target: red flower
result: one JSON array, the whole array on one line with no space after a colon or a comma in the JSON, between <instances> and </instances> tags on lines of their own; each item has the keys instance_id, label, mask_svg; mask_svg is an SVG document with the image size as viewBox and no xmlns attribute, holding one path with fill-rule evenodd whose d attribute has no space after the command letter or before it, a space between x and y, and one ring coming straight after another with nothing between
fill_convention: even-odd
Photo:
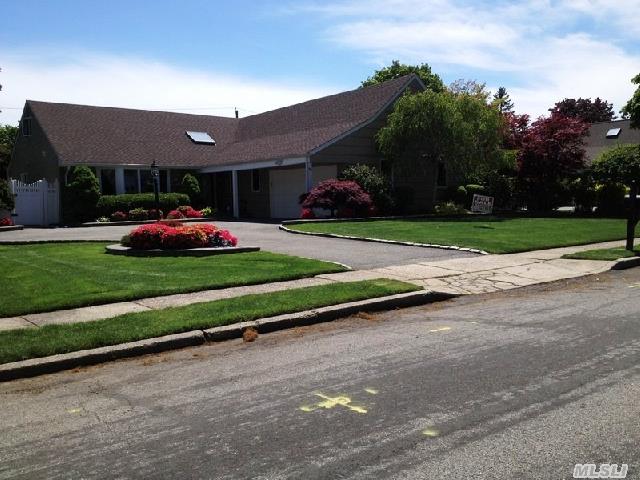
<instances>
[{"instance_id":1,"label":"red flower","mask_svg":"<svg viewBox=\"0 0 640 480\"><path fill-rule=\"evenodd\" d=\"M7 217L0 219L0 226L12 226L13 224L11 217Z\"/></svg>"}]
</instances>

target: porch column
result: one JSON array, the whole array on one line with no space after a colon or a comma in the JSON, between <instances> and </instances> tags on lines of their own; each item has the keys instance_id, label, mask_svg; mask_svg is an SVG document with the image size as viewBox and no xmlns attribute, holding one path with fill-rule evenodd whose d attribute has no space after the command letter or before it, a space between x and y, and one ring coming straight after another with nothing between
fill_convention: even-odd
<instances>
[{"instance_id":1,"label":"porch column","mask_svg":"<svg viewBox=\"0 0 640 480\"><path fill-rule=\"evenodd\" d=\"M305 191L307 194L311 190L313 186L312 169L312 164L309 158L307 157L305 164Z\"/></svg>"},{"instance_id":2,"label":"porch column","mask_svg":"<svg viewBox=\"0 0 640 480\"><path fill-rule=\"evenodd\" d=\"M237 170L232 170L232 187L233 209L233 218L239 218L239 209L238 186L238 181Z\"/></svg>"}]
</instances>

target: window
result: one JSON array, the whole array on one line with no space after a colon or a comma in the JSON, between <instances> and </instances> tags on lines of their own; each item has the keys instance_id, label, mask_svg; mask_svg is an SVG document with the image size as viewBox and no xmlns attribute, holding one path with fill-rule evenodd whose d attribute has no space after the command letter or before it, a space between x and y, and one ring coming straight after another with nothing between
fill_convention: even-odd
<instances>
[{"instance_id":1,"label":"window","mask_svg":"<svg viewBox=\"0 0 640 480\"><path fill-rule=\"evenodd\" d=\"M138 170L126 169L124 171L124 181L125 193L139 193Z\"/></svg>"},{"instance_id":2,"label":"window","mask_svg":"<svg viewBox=\"0 0 640 480\"><path fill-rule=\"evenodd\" d=\"M166 170L160 170L160 192L167 193L168 191L168 183L167 178L168 171Z\"/></svg>"},{"instance_id":3,"label":"window","mask_svg":"<svg viewBox=\"0 0 640 480\"><path fill-rule=\"evenodd\" d=\"M619 135L621 131L621 128L611 128L613 129L609 129L606 134L606 138L618 138Z\"/></svg>"},{"instance_id":4,"label":"window","mask_svg":"<svg viewBox=\"0 0 640 480\"><path fill-rule=\"evenodd\" d=\"M139 170L140 180L141 192L143 193L154 192L153 178L151 175L151 171L145 169L143 170Z\"/></svg>"},{"instance_id":5,"label":"window","mask_svg":"<svg viewBox=\"0 0 640 480\"><path fill-rule=\"evenodd\" d=\"M252 172L251 178L252 192L260 192L261 188L260 181L260 170L255 170L255 168Z\"/></svg>"},{"instance_id":6,"label":"window","mask_svg":"<svg viewBox=\"0 0 640 480\"><path fill-rule=\"evenodd\" d=\"M31 118L23 118L21 128L22 126L22 132L23 136L30 136L31 134Z\"/></svg>"},{"instance_id":7,"label":"window","mask_svg":"<svg viewBox=\"0 0 640 480\"><path fill-rule=\"evenodd\" d=\"M446 187L447 185L446 171L446 167L444 163L439 161L438 165L437 176L437 186L440 187Z\"/></svg>"},{"instance_id":8,"label":"window","mask_svg":"<svg viewBox=\"0 0 640 480\"><path fill-rule=\"evenodd\" d=\"M115 180L115 169L100 169L100 177L101 193L104 195L112 195L116 193Z\"/></svg>"}]
</instances>

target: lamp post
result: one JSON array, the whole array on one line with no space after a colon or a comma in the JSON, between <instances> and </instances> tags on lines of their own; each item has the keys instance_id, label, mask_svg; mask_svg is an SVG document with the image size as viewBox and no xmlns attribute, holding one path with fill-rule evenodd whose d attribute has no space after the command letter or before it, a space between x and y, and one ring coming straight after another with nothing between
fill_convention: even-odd
<instances>
[{"instance_id":1,"label":"lamp post","mask_svg":"<svg viewBox=\"0 0 640 480\"><path fill-rule=\"evenodd\" d=\"M158 221L161 218L159 206L159 179L160 173L157 165L155 159L151 165L151 174L153 182L154 193L155 199L155 208Z\"/></svg>"}]
</instances>

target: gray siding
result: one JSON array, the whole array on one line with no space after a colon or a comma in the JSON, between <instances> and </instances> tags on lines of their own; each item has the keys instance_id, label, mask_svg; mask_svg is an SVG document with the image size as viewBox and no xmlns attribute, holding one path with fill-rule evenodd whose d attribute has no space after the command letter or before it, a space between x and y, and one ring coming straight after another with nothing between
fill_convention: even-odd
<instances>
[{"instance_id":1,"label":"gray siding","mask_svg":"<svg viewBox=\"0 0 640 480\"><path fill-rule=\"evenodd\" d=\"M20 129L8 171L9 177L19 179L25 177L26 182L33 182L45 178L49 181L54 181L58 176L58 159L56 154L39 123L32 113L27 105L23 113L23 118L31 117L31 135L25 137Z\"/></svg>"}]
</instances>

